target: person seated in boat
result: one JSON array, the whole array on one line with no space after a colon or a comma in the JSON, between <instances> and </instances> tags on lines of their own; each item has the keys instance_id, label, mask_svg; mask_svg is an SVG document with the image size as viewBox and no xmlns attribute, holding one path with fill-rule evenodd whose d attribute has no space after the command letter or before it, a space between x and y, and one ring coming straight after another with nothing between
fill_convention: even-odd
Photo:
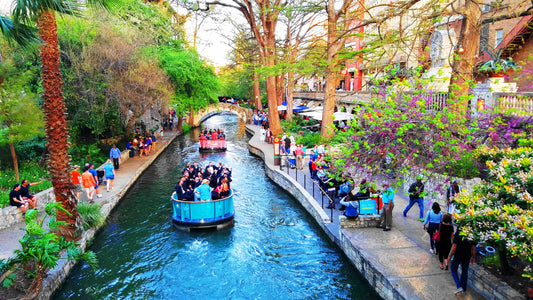
<instances>
[{"instance_id":1,"label":"person seated in boat","mask_svg":"<svg viewBox=\"0 0 533 300\"><path fill-rule=\"evenodd\" d=\"M228 197L230 194L230 190L228 180L227 178L224 178L218 188L217 187L219 196L221 199L224 198Z\"/></svg>"},{"instance_id":2,"label":"person seated in boat","mask_svg":"<svg viewBox=\"0 0 533 300\"><path fill-rule=\"evenodd\" d=\"M211 134L211 138L212 140L216 140L218 139L218 135L216 131L213 131Z\"/></svg>"},{"instance_id":3,"label":"person seated in boat","mask_svg":"<svg viewBox=\"0 0 533 300\"><path fill-rule=\"evenodd\" d=\"M185 182L186 178L185 177L181 177L179 181L175 187L175 191L176 197L178 200L187 201L194 201L194 194L190 189L185 186Z\"/></svg>"},{"instance_id":4,"label":"person seated in boat","mask_svg":"<svg viewBox=\"0 0 533 300\"><path fill-rule=\"evenodd\" d=\"M196 187L195 197L195 201L207 201L212 200L211 195L211 187L209 186L209 182L210 183L208 179L204 179L202 182L202 183L197 189Z\"/></svg>"},{"instance_id":5,"label":"person seated in boat","mask_svg":"<svg viewBox=\"0 0 533 300\"><path fill-rule=\"evenodd\" d=\"M199 140L203 141L201 140L206 140L208 139L204 136L206 135L200 134L199 139Z\"/></svg>"},{"instance_id":6,"label":"person seated in boat","mask_svg":"<svg viewBox=\"0 0 533 300\"><path fill-rule=\"evenodd\" d=\"M222 130L219 135L219 139L221 140L225 140L226 138L226 136L224 132Z\"/></svg>"}]
</instances>

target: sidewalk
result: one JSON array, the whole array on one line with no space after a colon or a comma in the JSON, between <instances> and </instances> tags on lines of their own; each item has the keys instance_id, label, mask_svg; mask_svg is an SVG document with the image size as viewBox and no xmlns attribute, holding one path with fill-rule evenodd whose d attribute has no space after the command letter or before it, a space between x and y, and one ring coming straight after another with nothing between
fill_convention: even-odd
<instances>
[{"instance_id":1,"label":"sidewalk","mask_svg":"<svg viewBox=\"0 0 533 300\"><path fill-rule=\"evenodd\" d=\"M329 209L321 209L329 205L325 197L323 206L320 192L315 187L315 197L313 197L313 186L310 181L310 175L307 167L302 170L298 170L298 176L296 180L296 170L292 169L287 173L286 167L280 172L280 166L273 166L273 145L259 140L259 134L254 134L249 143L251 147L259 149L270 172L276 172L288 175L298 184L300 189L307 191L307 201L315 203L322 211L319 215L328 217L315 218L330 237L346 254L362 274L383 298L388 299L449 299L455 297L456 287L450 272L441 270L439 265L438 256L433 254L429 250L429 235L424 231L422 222L418 221L418 206L413 207L404 219L402 213L408 202L406 196L401 193L395 193L395 207L393 211L393 223L392 230L387 232L377 228L340 228L339 217L341 213L338 209L340 205L336 205L337 209L333 209L333 217L330 221L331 213ZM462 299L485 299L470 288L467 293L458 297ZM258 133L259 126L247 125L248 130ZM279 184L294 195L293 189ZM302 175L302 171L309 177L303 186L306 178Z\"/></svg>"},{"instance_id":2,"label":"sidewalk","mask_svg":"<svg viewBox=\"0 0 533 300\"><path fill-rule=\"evenodd\" d=\"M94 198L94 202L103 204L102 213L107 216L114 206L127 191L131 185L135 182L138 177L151 163L161 152L177 135L175 131L172 132L165 132L164 140L158 139L155 152L154 149L149 156L140 157L136 156L128 159L120 165L119 170L115 170L116 173L115 186L112 191L106 193L106 185L101 185L99 189L103 197L101 198ZM10 257L16 249L22 249L18 241L23 237L25 232L20 229L25 227L25 223L22 221L0 231L0 259L4 259ZM87 198L84 191L81 196L81 200L85 202Z\"/></svg>"}]
</instances>

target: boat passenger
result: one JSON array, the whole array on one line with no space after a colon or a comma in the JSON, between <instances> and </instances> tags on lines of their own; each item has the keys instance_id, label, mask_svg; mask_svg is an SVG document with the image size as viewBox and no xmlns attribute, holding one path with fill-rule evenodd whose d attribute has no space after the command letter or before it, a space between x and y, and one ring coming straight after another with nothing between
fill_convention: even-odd
<instances>
[{"instance_id":1,"label":"boat passenger","mask_svg":"<svg viewBox=\"0 0 533 300\"><path fill-rule=\"evenodd\" d=\"M229 196L230 194L230 192L228 180L227 178L224 178L222 181L221 185L219 187L219 197L221 198L225 198Z\"/></svg>"},{"instance_id":2,"label":"boat passenger","mask_svg":"<svg viewBox=\"0 0 533 300\"><path fill-rule=\"evenodd\" d=\"M202 182L202 184L195 190L197 191L196 194L197 201L207 201L211 200L211 188L209 185L209 181L208 179L204 179Z\"/></svg>"}]
</instances>

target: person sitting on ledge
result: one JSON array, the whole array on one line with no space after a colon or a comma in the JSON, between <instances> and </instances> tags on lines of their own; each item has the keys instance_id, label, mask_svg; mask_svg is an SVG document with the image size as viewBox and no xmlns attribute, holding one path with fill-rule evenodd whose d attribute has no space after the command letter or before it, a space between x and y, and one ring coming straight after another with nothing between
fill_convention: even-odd
<instances>
[{"instance_id":1,"label":"person sitting on ledge","mask_svg":"<svg viewBox=\"0 0 533 300\"><path fill-rule=\"evenodd\" d=\"M347 217L353 219L357 218L359 214L359 201L350 201L355 198L353 198L353 193L349 193L349 194L340 200L340 204L344 207L346 207L344 214Z\"/></svg>"},{"instance_id":2,"label":"person sitting on ledge","mask_svg":"<svg viewBox=\"0 0 533 300\"><path fill-rule=\"evenodd\" d=\"M27 201L23 200L20 194L20 190L21 188L20 184L15 184L12 191L11 190L9 197L11 207L12 206L14 206L19 207L23 214L25 214L29 208L29 204Z\"/></svg>"},{"instance_id":3,"label":"person sitting on ledge","mask_svg":"<svg viewBox=\"0 0 533 300\"><path fill-rule=\"evenodd\" d=\"M29 191L29 187L35 185L40 184L43 182L42 180L38 182L34 183L29 183L25 178L21 183L20 194L23 200L27 201L31 208L35 208L37 203L37 199L34 195L30 195Z\"/></svg>"}]
</instances>

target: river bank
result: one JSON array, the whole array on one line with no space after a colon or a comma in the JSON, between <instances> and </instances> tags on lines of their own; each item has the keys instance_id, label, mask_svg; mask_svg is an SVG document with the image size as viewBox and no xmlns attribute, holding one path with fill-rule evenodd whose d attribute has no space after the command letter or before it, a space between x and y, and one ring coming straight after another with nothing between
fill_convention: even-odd
<instances>
[{"instance_id":1,"label":"river bank","mask_svg":"<svg viewBox=\"0 0 533 300\"><path fill-rule=\"evenodd\" d=\"M281 171L279 166L274 166L273 146L259 140L259 126L247 125L246 131L252 135L249 144L249 151L263 159L266 167L266 175L280 186L293 195L310 214L331 239L347 256L351 262L374 288L379 295L385 299L448 299L454 296L456 288L450 273L440 270L437 257L428 250L429 243L427 234L413 212L407 217L402 217L402 211L409 201L404 194L397 192L395 196L395 208L393 212L393 229L387 233L374 227L358 228L359 224L353 224L340 214L338 210L332 210L333 217L330 217L330 210L324 210L319 199L314 198L309 191L310 183L303 183L306 179L302 174L298 177L295 171ZM469 292L458 296L463 299L524 299L519 293L490 274L480 266L473 264L469 270Z\"/></svg>"},{"instance_id":2,"label":"river bank","mask_svg":"<svg viewBox=\"0 0 533 300\"><path fill-rule=\"evenodd\" d=\"M101 213L106 218L119 203L122 198L141 175L158 157L179 134L175 132L166 132L164 140L158 140L156 149L149 156L137 157L127 159L120 164L120 169L116 171L115 187L111 192L106 192L104 187L100 188L103 197L94 199L96 203L102 203ZM48 272L48 276L44 279L42 289L37 299L49 299L54 292L64 280L76 263L75 261L70 261L66 259L61 259L56 267ZM24 236L24 231L19 229L25 226L24 222L17 222L6 228L0 230L0 239L2 242L0 246L0 252L5 258L16 250L21 248L18 240ZM85 249L93 238L100 228L86 230L78 242L81 248ZM42 191L43 195L54 194L50 191ZM0 294L0 299L5 298Z\"/></svg>"}]
</instances>

